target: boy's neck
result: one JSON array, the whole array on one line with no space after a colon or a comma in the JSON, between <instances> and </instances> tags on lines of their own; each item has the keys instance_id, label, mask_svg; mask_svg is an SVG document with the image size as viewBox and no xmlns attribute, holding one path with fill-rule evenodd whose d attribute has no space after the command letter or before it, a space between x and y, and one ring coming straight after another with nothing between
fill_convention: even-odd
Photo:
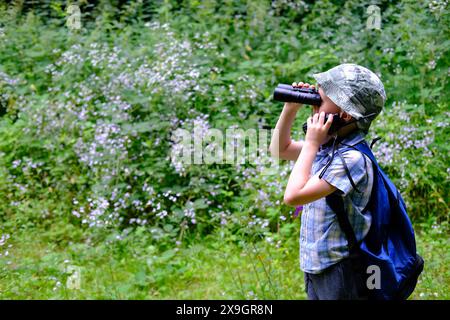
<instances>
[{"instance_id":1,"label":"boy's neck","mask_svg":"<svg viewBox=\"0 0 450 320\"><path fill-rule=\"evenodd\" d=\"M338 137L342 138L347 136L357 130L358 130L357 125L354 121L353 123L352 123L348 125L343 127L337 131L337 133Z\"/></svg>"},{"instance_id":2,"label":"boy's neck","mask_svg":"<svg viewBox=\"0 0 450 320\"><path fill-rule=\"evenodd\" d=\"M353 123L349 125L342 128L337 131L338 138L342 139L357 131L358 131L358 129L356 123ZM333 145L333 142L334 138L331 138L331 139L322 145L321 144L320 150L326 149L327 148Z\"/></svg>"}]
</instances>

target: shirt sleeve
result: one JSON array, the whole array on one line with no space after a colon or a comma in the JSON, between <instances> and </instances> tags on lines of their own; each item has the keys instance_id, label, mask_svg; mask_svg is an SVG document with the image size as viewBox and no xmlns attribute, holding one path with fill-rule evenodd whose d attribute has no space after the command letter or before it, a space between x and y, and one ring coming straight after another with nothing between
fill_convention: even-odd
<instances>
[{"instance_id":1,"label":"shirt sleeve","mask_svg":"<svg viewBox=\"0 0 450 320\"><path fill-rule=\"evenodd\" d=\"M338 189L341 195L346 196L354 189L347 175L340 156L336 154L332 162L321 178ZM367 165L370 165L370 160L366 159L364 155L360 152L355 150L349 150L342 153L344 159L353 181L359 190L362 191L358 186L359 185L368 178ZM324 168L324 166L317 171L316 175L319 176Z\"/></svg>"}]
</instances>

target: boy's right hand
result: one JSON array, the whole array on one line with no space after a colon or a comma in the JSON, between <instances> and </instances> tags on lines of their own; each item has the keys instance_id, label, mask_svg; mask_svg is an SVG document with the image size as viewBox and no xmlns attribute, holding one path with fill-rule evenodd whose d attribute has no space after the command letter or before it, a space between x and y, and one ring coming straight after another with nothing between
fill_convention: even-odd
<instances>
[{"instance_id":1,"label":"boy's right hand","mask_svg":"<svg viewBox=\"0 0 450 320\"><path fill-rule=\"evenodd\" d=\"M300 88L310 88L315 89L315 86L308 83L298 82L293 82L292 85L293 87ZM290 108L299 108L304 105L299 103L287 102L286 101L286 105Z\"/></svg>"}]
</instances>

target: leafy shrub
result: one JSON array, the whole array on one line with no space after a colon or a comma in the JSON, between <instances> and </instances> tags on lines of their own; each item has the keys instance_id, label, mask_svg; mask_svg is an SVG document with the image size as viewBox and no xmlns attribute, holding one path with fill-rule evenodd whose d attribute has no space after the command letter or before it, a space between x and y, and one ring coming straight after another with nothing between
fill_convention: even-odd
<instances>
[{"instance_id":1,"label":"leafy shrub","mask_svg":"<svg viewBox=\"0 0 450 320\"><path fill-rule=\"evenodd\" d=\"M110 12L102 11L108 2L101 1L93 7L83 8L85 25L77 32L66 28L64 7L49 1L52 14L44 14L44 7L22 7L12 19L6 6L1 9L0 74L1 102L9 111L1 120L0 175L1 216L8 227L19 225L24 229L38 225L50 226L54 221L65 221L100 235L143 225L156 240L173 243L182 240L187 234L202 235L224 228L248 235L258 234L271 238L292 235L291 208L282 205L281 200L291 163L283 162L277 176L263 175L264 163L258 157L268 150L259 149L251 164L185 164L173 154L182 147L174 134L178 128L191 132L198 127L202 139L206 138L210 129L273 129L282 105L271 101L272 90L277 83L312 79L311 75L343 62L360 63L376 71L384 82L388 96L385 110L372 126L371 136L384 138L374 148L383 167L401 189L414 219L425 220L432 216L448 220L448 172L447 121L448 62L446 28L435 28L436 22L446 27L449 13L433 2L398 1L381 3L382 30L366 30L368 2L352 1L266 1L256 4L250 1L196 2L167 1L157 7L138 2L130 2ZM293 129L293 139L302 139L299 126ZM208 141L204 148L215 149L217 142ZM308 111L305 107L298 115L303 118Z\"/></svg>"}]
</instances>

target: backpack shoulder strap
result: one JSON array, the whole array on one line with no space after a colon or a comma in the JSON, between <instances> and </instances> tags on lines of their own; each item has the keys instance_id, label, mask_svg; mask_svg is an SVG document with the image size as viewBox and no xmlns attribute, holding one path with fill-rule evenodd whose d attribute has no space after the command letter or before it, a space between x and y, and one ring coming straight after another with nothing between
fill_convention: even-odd
<instances>
[{"instance_id":1,"label":"backpack shoulder strap","mask_svg":"<svg viewBox=\"0 0 450 320\"><path fill-rule=\"evenodd\" d=\"M349 148L344 148L344 151L350 150L350 148L352 148L356 150L362 152L353 146L355 145L353 145L348 145L339 141L337 142L339 143L333 145L332 157L325 167L323 169L319 175L319 179L321 179L325 172L331 164L334 158L335 154L338 154L342 162L347 176L352 186L355 190L356 192L361 193L363 193L356 186L352 178L349 170L344 158L343 154L343 150L339 149L338 144L341 144L346 146ZM365 163L366 168L368 166L367 165L365 157L363 156L364 161ZM361 140L355 144L356 145L365 140Z\"/></svg>"},{"instance_id":2,"label":"backpack shoulder strap","mask_svg":"<svg viewBox=\"0 0 450 320\"><path fill-rule=\"evenodd\" d=\"M347 150L352 149L357 151L361 153L363 156L366 168L367 168L366 155L370 160L370 165L372 166L374 182L374 187L375 185L375 179L377 178L378 174L378 170L380 169L376 160L366 140L362 139L356 143L352 145L350 145L343 143L342 144L347 147ZM366 212L370 207L371 209L372 203L374 200L373 194L374 190L372 190L372 194L369 198L369 200L362 212ZM378 139L374 139L371 144L371 146L378 140L382 138L378 138Z\"/></svg>"},{"instance_id":3,"label":"backpack shoulder strap","mask_svg":"<svg viewBox=\"0 0 450 320\"><path fill-rule=\"evenodd\" d=\"M348 248L351 258L358 257L359 255L359 245L353 229L351 225L347 214L345 211L343 198L339 195L334 192L326 197L326 202L330 207L336 214L340 228L344 233L347 239L348 243Z\"/></svg>"},{"instance_id":4,"label":"backpack shoulder strap","mask_svg":"<svg viewBox=\"0 0 450 320\"><path fill-rule=\"evenodd\" d=\"M355 190L356 192L361 193L362 193L356 186L351 176L350 171L347 166L343 155L341 149L337 149L337 152L344 166L345 171L348 178L352 186Z\"/></svg>"},{"instance_id":5,"label":"backpack shoulder strap","mask_svg":"<svg viewBox=\"0 0 450 320\"><path fill-rule=\"evenodd\" d=\"M341 229L344 233L347 239L350 257L359 257L359 245L353 229L351 225L347 214L345 211L344 202L342 197L335 193L332 193L326 197L326 202L336 215L338 220L339 225ZM351 178L350 173L345 163L342 153L342 151L338 149L338 153L344 165L347 174L353 187L357 190L352 179ZM367 153L355 147L357 145L361 143L366 143L365 140L362 140L353 145L342 144L348 147L344 149L346 150L354 149L362 153L363 155ZM365 206L367 207L363 210L364 212L369 205L371 199L369 199L369 203ZM372 153L372 157L368 155L370 159L374 158ZM366 161L365 156L363 161Z\"/></svg>"}]
</instances>

